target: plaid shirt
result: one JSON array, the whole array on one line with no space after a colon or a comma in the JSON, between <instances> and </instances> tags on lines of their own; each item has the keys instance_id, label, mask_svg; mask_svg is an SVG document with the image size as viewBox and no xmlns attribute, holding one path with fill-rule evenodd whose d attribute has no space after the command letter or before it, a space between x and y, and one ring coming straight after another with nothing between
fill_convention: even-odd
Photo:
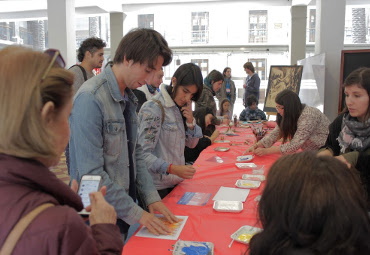
<instances>
[{"instance_id":1,"label":"plaid shirt","mask_svg":"<svg viewBox=\"0 0 370 255\"><path fill-rule=\"evenodd\" d=\"M252 110L248 107L246 107L241 113L238 120L243 121L258 120L260 116L261 121L262 120L266 120L266 116L264 112L261 110L257 108L254 110Z\"/></svg>"}]
</instances>

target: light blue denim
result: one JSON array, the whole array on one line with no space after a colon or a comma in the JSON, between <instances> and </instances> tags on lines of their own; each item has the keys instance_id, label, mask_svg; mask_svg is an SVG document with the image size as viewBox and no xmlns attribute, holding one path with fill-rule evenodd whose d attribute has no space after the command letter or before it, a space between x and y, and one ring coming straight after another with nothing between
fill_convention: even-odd
<instances>
[{"instance_id":1,"label":"light blue denim","mask_svg":"<svg viewBox=\"0 0 370 255\"><path fill-rule=\"evenodd\" d=\"M95 174L103 176L103 183L107 188L106 200L115 207L117 217L131 225L137 223L142 215L143 211L128 194L129 186L129 163L128 146L132 146L135 168L135 172L137 189L147 205L161 200L153 184L152 178L148 172L144 159L143 149L137 142L137 117L136 112L137 100L131 90L126 89L125 94L129 95L126 102L121 94L115 77L110 66L100 74L84 83L75 95L73 109L69 119L71 132L69 144L70 148L70 162L71 178L79 181L83 174ZM130 118L125 120L123 113L124 108L129 106ZM126 130L125 121L130 121L130 130ZM133 134L127 138L127 133Z\"/></svg>"},{"instance_id":2,"label":"light blue denim","mask_svg":"<svg viewBox=\"0 0 370 255\"><path fill-rule=\"evenodd\" d=\"M151 100L144 103L139 113L139 135L138 142L142 147L144 151L145 161L149 171L153 178L155 187L159 190L172 187L184 180L176 175L166 173L170 163L177 165L185 165L185 160L184 153L185 145L191 148L195 147L202 136L202 129L196 124L194 130L189 129L185 130L182 114L166 90L166 86L162 85L159 94L155 95L153 99L160 101L164 109L165 117L162 125L162 111L159 105L155 102Z\"/></svg>"}]
</instances>

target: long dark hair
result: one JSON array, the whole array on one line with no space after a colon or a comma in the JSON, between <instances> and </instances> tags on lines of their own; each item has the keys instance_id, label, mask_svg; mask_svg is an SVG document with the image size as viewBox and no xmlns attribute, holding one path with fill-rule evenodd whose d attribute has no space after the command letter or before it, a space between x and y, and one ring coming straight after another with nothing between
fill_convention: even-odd
<instances>
[{"instance_id":1,"label":"long dark hair","mask_svg":"<svg viewBox=\"0 0 370 255\"><path fill-rule=\"evenodd\" d=\"M210 136L215 130L214 120L213 122L212 120L212 124L211 124L207 127L205 123L205 116L211 113L215 120L215 117L211 108L207 107L199 107L198 109L193 112L193 115L196 120L197 125L200 127L201 127L203 135L207 135Z\"/></svg>"},{"instance_id":2,"label":"long dark hair","mask_svg":"<svg viewBox=\"0 0 370 255\"><path fill-rule=\"evenodd\" d=\"M195 94L192 99L193 101L197 101L202 93L203 87L203 77L200 68L196 65L192 63L187 63L182 65L177 69L173 75L176 79L176 86L174 87L172 86L172 82L171 80L170 86L167 87L167 90L172 99L174 99L176 95L177 91L180 86L186 86L195 84L197 88L197 92Z\"/></svg>"},{"instance_id":3,"label":"long dark hair","mask_svg":"<svg viewBox=\"0 0 370 255\"><path fill-rule=\"evenodd\" d=\"M275 101L276 103L284 107L284 117L277 113L277 123L280 129L280 138L283 138L283 143L285 143L288 139L292 139L297 129L297 123L300 116L305 106L306 105L302 104L297 94L289 89L286 89L277 94Z\"/></svg>"},{"instance_id":4,"label":"long dark hair","mask_svg":"<svg viewBox=\"0 0 370 255\"><path fill-rule=\"evenodd\" d=\"M227 102L231 103L230 102L228 98L224 98L220 103L220 107L219 105L220 109L220 116L223 116L224 115L223 104Z\"/></svg>"},{"instance_id":5,"label":"long dark hair","mask_svg":"<svg viewBox=\"0 0 370 255\"><path fill-rule=\"evenodd\" d=\"M264 230L252 238L250 242L250 255L279 254L287 254L291 251L300 250L309 251L313 254L370 254L370 219L368 215L364 193L357 174L351 170L343 163L332 157L319 157L313 152L303 152L282 157L275 162L271 168L267 178L266 185L259 203L258 214Z\"/></svg>"}]
</instances>

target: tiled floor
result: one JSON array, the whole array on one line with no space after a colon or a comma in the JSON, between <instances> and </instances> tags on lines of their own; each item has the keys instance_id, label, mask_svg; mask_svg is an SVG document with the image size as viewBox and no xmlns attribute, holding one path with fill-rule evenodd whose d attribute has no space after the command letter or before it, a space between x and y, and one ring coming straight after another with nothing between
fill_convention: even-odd
<instances>
[{"instance_id":1,"label":"tiled floor","mask_svg":"<svg viewBox=\"0 0 370 255\"><path fill-rule=\"evenodd\" d=\"M61 157L60 161L57 166L50 168L51 171L56 174L56 176L68 185L69 185L70 180L70 176L68 174L68 170L67 170L65 154L63 153Z\"/></svg>"}]
</instances>

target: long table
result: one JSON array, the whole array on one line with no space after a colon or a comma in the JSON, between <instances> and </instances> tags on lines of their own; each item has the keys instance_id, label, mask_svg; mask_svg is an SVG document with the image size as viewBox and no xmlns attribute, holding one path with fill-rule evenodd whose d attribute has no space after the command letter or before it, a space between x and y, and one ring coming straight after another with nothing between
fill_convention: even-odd
<instances>
[{"instance_id":1,"label":"long table","mask_svg":"<svg viewBox=\"0 0 370 255\"><path fill-rule=\"evenodd\" d=\"M248 246L242 243L234 242L231 248L228 247L231 241L230 236L242 226L247 225L261 227L257 220L257 208L258 202L254 199L261 194L265 184L263 181L259 189L251 189L246 201L243 204L244 209L241 213L218 212L213 209L213 198L221 186L228 187L235 187L236 180L241 179L243 174L248 173L252 173L252 169L240 169L236 167L236 157L241 155L251 145L243 144L247 139L251 141L255 140L254 136L250 128L236 127L235 132L239 136L229 136L221 134L226 139L239 145L230 145L226 143L215 143L204 150L194 164L197 171L193 179L186 180L181 183L167 196L163 200L166 206L176 215L188 216L188 219L179 237L182 240L192 241L213 242L215 247L214 254L224 255L227 254L243 254L247 250ZM150 238L138 237L134 235L128 241L123 250L123 255L139 255L144 254L157 255L171 255L172 246L176 243L176 240L167 240ZM205 206L181 205L177 203L185 192L193 192L210 193L212 194ZM264 165L264 174L266 175L270 167L279 156L278 153L261 157L256 157L251 161L257 165ZM230 147L230 151L222 152L213 150L219 146L226 147ZM215 156L220 157L223 162L219 163L215 160ZM221 133L225 132L226 127L219 128Z\"/></svg>"}]
</instances>

